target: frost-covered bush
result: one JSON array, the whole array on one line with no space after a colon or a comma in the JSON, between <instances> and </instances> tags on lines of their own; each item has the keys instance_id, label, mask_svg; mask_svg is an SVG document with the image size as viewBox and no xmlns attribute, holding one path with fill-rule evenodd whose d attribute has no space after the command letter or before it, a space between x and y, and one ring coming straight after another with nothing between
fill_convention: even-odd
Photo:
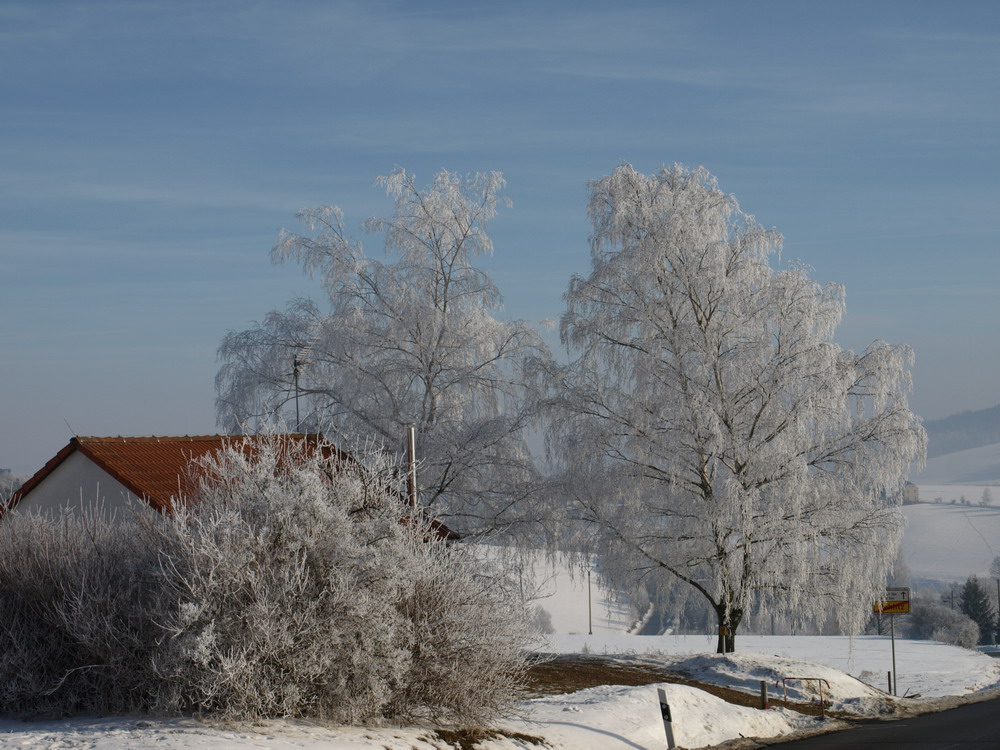
<instances>
[{"instance_id":1,"label":"frost-covered bush","mask_svg":"<svg viewBox=\"0 0 1000 750\"><path fill-rule=\"evenodd\" d=\"M912 605L910 614L904 620L906 624L905 635L910 638L924 640L933 640L967 648L974 648L979 639L979 629L975 622L963 614L937 602L917 602Z\"/></svg>"},{"instance_id":2,"label":"frost-covered bush","mask_svg":"<svg viewBox=\"0 0 1000 750\"><path fill-rule=\"evenodd\" d=\"M481 556L462 546L450 548L439 541L417 547L416 564L400 609L407 620L409 673L395 696L391 714L481 727L511 708L514 697L521 693L526 665L526 646L536 637L530 628L530 617L514 579L502 561L483 561Z\"/></svg>"},{"instance_id":3,"label":"frost-covered bush","mask_svg":"<svg viewBox=\"0 0 1000 750\"><path fill-rule=\"evenodd\" d=\"M237 444L204 463L199 499L176 513L169 528L183 551L170 578L180 605L168 622L170 682L179 686L171 706L241 717L306 715L340 722L355 722L376 717L426 717L457 723L484 723L511 704L522 666L528 616L500 576L480 574L482 563L442 542L425 524L401 520L410 509L399 502L389 466L367 467L346 459L333 468L323 449L275 440L249 451Z\"/></svg>"},{"instance_id":4,"label":"frost-covered bush","mask_svg":"<svg viewBox=\"0 0 1000 750\"><path fill-rule=\"evenodd\" d=\"M237 719L288 715L351 723L380 718L428 719L462 725L484 725L512 706L522 674L529 616L501 571L485 571L482 562L440 540L426 525L408 517L385 463L372 468L338 456L331 448L276 439L237 443L199 464L200 491L165 518L146 513L124 527L97 520L68 521L58 530L36 516L16 519L36 535L17 549L29 558L26 571L4 546L0 551L0 597L5 613L25 611L23 619L4 613L18 636L3 644L15 654L0 660L0 677L7 686L1 709L31 709L42 699L50 710L62 712L113 711L195 712Z\"/></svg>"},{"instance_id":5,"label":"frost-covered bush","mask_svg":"<svg viewBox=\"0 0 1000 750\"><path fill-rule=\"evenodd\" d=\"M160 550L144 535L144 529L131 523L112 523L98 510L84 518L68 514L59 519L33 514L8 513L0 523L0 709L7 713L54 714L125 711L152 707L159 681L151 669L154 654L164 635L157 625L169 604L163 601L157 573Z\"/></svg>"}]
</instances>

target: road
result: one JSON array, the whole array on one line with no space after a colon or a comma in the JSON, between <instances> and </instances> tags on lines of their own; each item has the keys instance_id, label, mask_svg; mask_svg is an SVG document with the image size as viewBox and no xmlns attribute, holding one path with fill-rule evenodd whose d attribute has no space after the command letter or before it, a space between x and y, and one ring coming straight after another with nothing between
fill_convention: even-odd
<instances>
[{"instance_id":1,"label":"road","mask_svg":"<svg viewBox=\"0 0 1000 750\"><path fill-rule=\"evenodd\" d=\"M882 748L893 750L996 750L1000 747L1000 699L993 699L941 712L895 721L865 723L848 730L796 741L780 744L781 750L846 750L850 748Z\"/></svg>"}]
</instances>

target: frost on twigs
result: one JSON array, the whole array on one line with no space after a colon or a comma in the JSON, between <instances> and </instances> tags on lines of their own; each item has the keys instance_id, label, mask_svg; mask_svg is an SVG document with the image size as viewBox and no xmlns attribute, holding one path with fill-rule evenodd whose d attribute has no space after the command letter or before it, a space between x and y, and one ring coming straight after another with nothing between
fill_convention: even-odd
<instances>
[{"instance_id":1,"label":"frost on twigs","mask_svg":"<svg viewBox=\"0 0 1000 750\"><path fill-rule=\"evenodd\" d=\"M352 723L381 719L419 719L454 725L483 726L513 706L524 665L523 649L529 640L528 613L504 575L440 540L422 521L408 517L385 459L332 462L323 449L277 438L234 444L199 465L200 492L166 517L147 518L133 527L72 519L55 529L35 517L10 515L0 529L6 543L0 552L0 585L6 642L0 659L1 707L9 711L46 707L55 712L115 711L192 712L229 718L298 717ZM30 547L15 541L26 532L33 534Z\"/></svg>"},{"instance_id":2,"label":"frost on twigs","mask_svg":"<svg viewBox=\"0 0 1000 750\"><path fill-rule=\"evenodd\" d=\"M736 630L748 610L827 615L818 602L832 602L841 628L857 632L885 584L902 533L897 497L913 461L923 459L926 434L908 407L910 351L878 341L859 354L842 348L831 340L844 311L844 290L838 285L819 285L800 264L775 265L781 235L760 226L705 170L675 166L647 176L626 165L591 183L592 267L589 276L572 278L559 332L574 361L565 367L542 365L535 372L550 411L549 450L561 463L572 514L594 537L609 576L656 574L666 585L690 587L709 603L726 633L718 649L731 651Z\"/></svg>"},{"instance_id":3,"label":"frost on twigs","mask_svg":"<svg viewBox=\"0 0 1000 750\"><path fill-rule=\"evenodd\" d=\"M151 669L153 654L162 635L156 623L169 605L160 597L157 548L134 523L113 523L99 509L91 515L56 518L40 514L6 513L0 525L0 711L9 714L59 716L81 712L108 713L148 705L157 683Z\"/></svg>"},{"instance_id":4,"label":"frost on twigs","mask_svg":"<svg viewBox=\"0 0 1000 750\"><path fill-rule=\"evenodd\" d=\"M414 425L422 467L418 476L421 503L462 533L534 524L521 513L538 505L526 501L538 494L540 480L523 436L533 417L520 374L525 357L548 357L538 332L522 321L500 321L501 294L489 276L475 265L476 258L494 251L486 226L496 212L504 182L499 172L462 177L442 170L425 189L417 184L413 175L401 169L378 181L395 203L392 215L365 221L365 230L383 237L387 262L367 256L361 243L350 238L341 210L330 206L300 213L310 233L282 232L271 254L275 262L295 262L322 281L326 302L298 299L249 330L229 332L218 349L222 365L216 378L218 422L234 433L262 422L377 441L391 449L402 444L406 428Z\"/></svg>"}]
</instances>

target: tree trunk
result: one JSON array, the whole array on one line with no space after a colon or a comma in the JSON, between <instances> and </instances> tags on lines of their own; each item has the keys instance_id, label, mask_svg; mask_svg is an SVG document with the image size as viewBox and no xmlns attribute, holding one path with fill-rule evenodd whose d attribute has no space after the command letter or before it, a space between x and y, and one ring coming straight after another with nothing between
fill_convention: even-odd
<instances>
[{"instance_id":1,"label":"tree trunk","mask_svg":"<svg viewBox=\"0 0 1000 750\"><path fill-rule=\"evenodd\" d=\"M718 630L717 653L721 654L735 652L735 639L736 631L742 619L743 611L739 609L729 609L724 604L715 606L718 624Z\"/></svg>"}]
</instances>

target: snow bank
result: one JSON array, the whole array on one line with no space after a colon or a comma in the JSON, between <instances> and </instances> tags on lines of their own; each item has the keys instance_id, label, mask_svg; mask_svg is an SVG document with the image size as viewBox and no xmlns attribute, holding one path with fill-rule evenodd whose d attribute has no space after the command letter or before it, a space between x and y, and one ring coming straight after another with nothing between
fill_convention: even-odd
<instances>
[{"instance_id":1,"label":"snow bank","mask_svg":"<svg viewBox=\"0 0 1000 750\"><path fill-rule=\"evenodd\" d=\"M665 746L665 734L659 709L657 688L664 688L671 709L673 731L676 743L683 747L702 747L742 736L755 737L776 737L802 727L816 725L814 719L786 710L762 711L730 704L701 690L680 685L656 684L638 687L604 686L580 691L570 695L541 698L527 703L531 721L506 723L507 728L543 737L555 747L583 750L614 750L618 748L655 748L659 750ZM490 743L487 747L506 747Z\"/></svg>"},{"instance_id":2,"label":"snow bank","mask_svg":"<svg viewBox=\"0 0 1000 750\"><path fill-rule=\"evenodd\" d=\"M543 738L553 750L661 750L666 744L656 688L664 687L673 715L673 731L678 746L701 747L741 736L774 737L817 722L788 710L761 711L732 705L694 688L666 684L637 687L603 686L568 695L536 699L524 704L525 719L504 723L505 730ZM0 721L0 746L31 750L54 747L93 750L133 750L137 748L223 750L266 748L273 750L439 750L446 746L424 729L323 728L303 722L273 721L237 728L215 727L187 719L157 720L101 719L36 722ZM535 746L518 739L500 737L480 742L482 750L522 750Z\"/></svg>"},{"instance_id":3,"label":"snow bank","mask_svg":"<svg viewBox=\"0 0 1000 750\"><path fill-rule=\"evenodd\" d=\"M725 655L713 654L687 658L678 664L677 671L696 681L729 687L751 693L759 693L761 681L768 685L772 705L788 696L788 700L799 703L818 702L821 698L827 706L835 710L867 715L875 715L887 712L887 696L883 691L868 685L841 671L827 666L760 654L737 653Z\"/></svg>"},{"instance_id":4,"label":"snow bank","mask_svg":"<svg viewBox=\"0 0 1000 750\"><path fill-rule=\"evenodd\" d=\"M438 750L428 738L426 730L410 729L325 728L305 722L281 721L256 722L253 726L227 727L204 723L191 719L113 719L109 718L35 722L0 721L0 747L15 747L27 750L71 749L90 750L136 750L142 748L156 748L160 750L244 750L248 748L323 750Z\"/></svg>"},{"instance_id":5,"label":"snow bank","mask_svg":"<svg viewBox=\"0 0 1000 750\"><path fill-rule=\"evenodd\" d=\"M877 689L887 687L887 674L892 668L891 642L889 636L860 636L853 639L845 636L748 636L737 636L737 657L753 654L779 657L789 663L770 662L778 669L796 670L797 674L786 673L778 676L806 676L823 677L815 665L831 668L855 677ZM981 690L1000 686L1000 661L982 653L930 641L905 640L896 638L897 691L900 696L919 694L925 697L958 696ZM652 636L608 635L596 636L550 635L543 649L558 654L589 653L602 655L645 656L677 670L689 662L698 664L690 656L715 652L715 637L678 635ZM868 696L855 679L845 690L843 699ZM746 688L733 682L721 682L717 684ZM757 676L755 688L759 690L759 680L767 678Z\"/></svg>"}]
</instances>

